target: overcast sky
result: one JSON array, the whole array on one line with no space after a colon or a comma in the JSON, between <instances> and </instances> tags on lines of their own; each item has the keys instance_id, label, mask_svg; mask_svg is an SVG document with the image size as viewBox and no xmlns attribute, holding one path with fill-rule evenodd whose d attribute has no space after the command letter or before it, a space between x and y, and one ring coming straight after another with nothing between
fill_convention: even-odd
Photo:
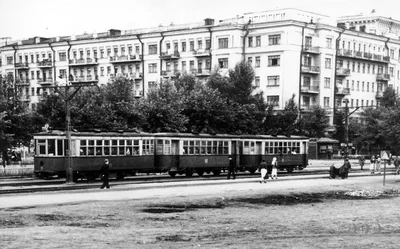
<instances>
[{"instance_id":1,"label":"overcast sky","mask_svg":"<svg viewBox=\"0 0 400 249\"><path fill-rule=\"evenodd\" d=\"M98 32L104 32L112 28L124 30L153 27L159 26L159 24L168 25L172 22L176 24L199 22L206 18L213 18L217 20L234 17L245 13L284 8L295 8L335 17L339 16L362 13L369 13L373 8L380 15L400 20L400 0L394 0L270 0L199 0L195 1L187 0L0 0L0 37L10 37L15 40L38 36L49 37Z\"/></svg>"}]
</instances>

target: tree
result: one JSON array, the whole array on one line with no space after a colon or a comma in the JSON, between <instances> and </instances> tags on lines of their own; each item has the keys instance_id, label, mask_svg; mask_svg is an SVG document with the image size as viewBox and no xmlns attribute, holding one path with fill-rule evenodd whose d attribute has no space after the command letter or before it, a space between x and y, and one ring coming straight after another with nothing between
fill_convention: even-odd
<instances>
[{"instance_id":1,"label":"tree","mask_svg":"<svg viewBox=\"0 0 400 249\"><path fill-rule=\"evenodd\" d=\"M298 134L299 132L297 120L299 114L297 105L295 101L295 95L293 94L292 96L285 104L284 110L274 113L270 107L267 117L264 128L267 134L276 134L289 135Z\"/></svg>"},{"instance_id":2,"label":"tree","mask_svg":"<svg viewBox=\"0 0 400 249\"><path fill-rule=\"evenodd\" d=\"M390 87L389 87L383 92L383 96L380 102L380 106L385 107L393 107L398 106L399 100L399 99L396 92L394 88Z\"/></svg>"},{"instance_id":3,"label":"tree","mask_svg":"<svg viewBox=\"0 0 400 249\"><path fill-rule=\"evenodd\" d=\"M308 112L302 114L300 122L302 134L309 137L314 137L319 138L324 136L326 130L329 126L329 118L326 113L326 110L322 108L319 105Z\"/></svg>"}]
</instances>

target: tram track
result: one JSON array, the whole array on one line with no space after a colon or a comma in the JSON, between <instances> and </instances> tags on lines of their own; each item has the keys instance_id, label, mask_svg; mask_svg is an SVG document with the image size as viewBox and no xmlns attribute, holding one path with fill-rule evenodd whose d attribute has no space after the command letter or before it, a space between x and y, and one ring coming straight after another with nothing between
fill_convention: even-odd
<instances>
[{"instance_id":1,"label":"tram track","mask_svg":"<svg viewBox=\"0 0 400 249\"><path fill-rule=\"evenodd\" d=\"M5 194L17 194L30 193L51 192L77 190L82 190L97 189L101 184L100 180L89 182L85 180L79 180L75 183L70 184L65 182L65 179L61 179L47 180L31 178L23 178L7 180L3 178L0 182L0 195ZM206 174L200 177L195 175L191 177L189 177L182 175L178 175L172 179L168 174L152 175L141 175L132 177L128 177L122 180L109 179L112 186L121 186L134 184L142 188L147 183L156 183L160 184L165 183L180 183L185 182L189 183L193 181L209 182L213 184L218 180L222 184L222 180L226 180L226 173L221 173L221 175L217 176L210 174ZM288 180L293 179L290 177L296 177L296 179L309 179L314 177L317 178L327 178L329 177L327 169L320 169L316 170L309 170L297 171L290 173L282 172L278 173L280 180ZM258 172L254 174L238 172L236 177L239 179L253 179L259 176ZM367 170L352 170L351 173L357 173L356 177L365 176L370 176ZM387 169L387 174L393 174L395 170L391 169ZM147 186L146 188L151 188L151 186Z\"/></svg>"}]
</instances>

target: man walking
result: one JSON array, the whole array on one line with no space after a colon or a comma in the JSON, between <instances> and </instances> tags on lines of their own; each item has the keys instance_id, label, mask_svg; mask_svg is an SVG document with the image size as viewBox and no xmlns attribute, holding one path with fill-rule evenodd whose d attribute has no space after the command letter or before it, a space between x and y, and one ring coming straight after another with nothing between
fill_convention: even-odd
<instances>
[{"instance_id":1,"label":"man walking","mask_svg":"<svg viewBox=\"0 0 400 249\"><path fill-rule=\"evenodd\" d=\"M266 182L266 178L268 177L267 174L267 164L265 160L262 160L262 161L259 166L260 172L261 172L261 176L260 183L264 182L265 184Z\"/></svg>"},{"instance_id":2,"label":"man walking","mask_svg":"<svg viewBox=\"0 0 400 249\"><path fill-rule=\"evenodd\" d=\"M103 166L101 167L102 179L103 183L100 188L103 189L106 187L108 189L110 188L109 183L109 172L110 164L108 160L109 159L105 159Z\"/></svg>"},{"instance_id":3,"label":"man walking","mask_svg":"<svg viewBox=\"0 0 400 249\"><path fill-rule=\"evenodd\" d=\"M233 160L232 156L229 156L229 160L228 173L227 179L231 179L230 178L232 174L233 179L235 179L235 164Z\"/></svg>"}]
</instances>

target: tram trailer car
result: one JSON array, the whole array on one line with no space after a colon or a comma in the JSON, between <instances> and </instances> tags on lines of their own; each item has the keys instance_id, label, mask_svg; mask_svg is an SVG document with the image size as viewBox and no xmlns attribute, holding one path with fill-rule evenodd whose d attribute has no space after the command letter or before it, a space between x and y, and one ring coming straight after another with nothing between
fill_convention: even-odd
<instances>
[{"instance_id":1,"label":"tram trailer car","mask_svg":"<svg viewBox=\"0 0 400 249\"><path fill-rule=\"evenodd\" d=\"M196 172L200 177L205 173L212 173L218 176L222 170L228 167L229 162L228 157L232 156L238 170L255 172L263 158L269 163L277 156L279 169L285 169L290 172L294 169L302 169L308 165L307 151L309 138L303 137L270 136L260 135L248 136L177 133L143 133L121 132L71 132L71 164L73 169L74 179L81 178L92 180L100 176L100 169L106 158L110 160L112 166L110 170L111 176L119 179L138 173L148 173L167 172L173 177L177 174L185 174L190 177ZM58 176L64 178L66 173L68 141L65 132L52 130L34 135L35 143L34 173L40 177Z\"/></svg>"}]
</instances>

